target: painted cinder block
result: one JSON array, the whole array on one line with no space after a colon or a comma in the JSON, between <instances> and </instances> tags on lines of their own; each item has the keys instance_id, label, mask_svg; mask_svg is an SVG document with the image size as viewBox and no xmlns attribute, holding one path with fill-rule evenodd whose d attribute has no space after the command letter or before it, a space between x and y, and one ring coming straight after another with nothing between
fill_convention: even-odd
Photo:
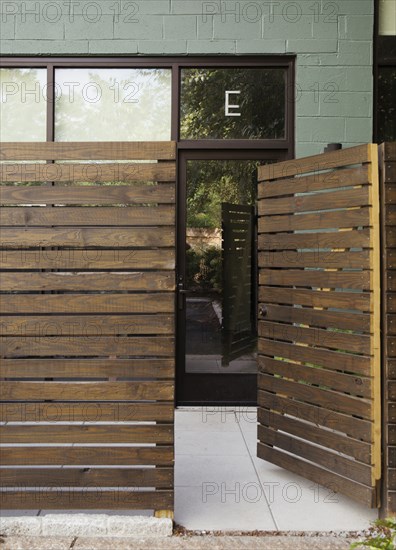
<instances>
[{"instance_id":1,"label":"painted cinder block","mask_svg":"<svg viewBox=\"0 0 396 550\"><path fill-rule=\"evenodd\" d=\"M313 140L324 138L326 142L346 140L351 143L372 141L372 44L374 4L372 0L345 0L333 2L304 0L292 2L271 3L252 0L229 1L179 0L102 0L95 2L88 0L72 3L56 0L41 2L16 0L10 1L3 0L0 4L1 30L1 50L4 55L142 55L158 56L167 55L266 55L292 53L297 55L296 126L297 155L317 153L318 143ZM326 130L326 136L317 134L318 119ZM340 122L345 116L348 120L341 136Z\"/></svg>"}]
</instances>

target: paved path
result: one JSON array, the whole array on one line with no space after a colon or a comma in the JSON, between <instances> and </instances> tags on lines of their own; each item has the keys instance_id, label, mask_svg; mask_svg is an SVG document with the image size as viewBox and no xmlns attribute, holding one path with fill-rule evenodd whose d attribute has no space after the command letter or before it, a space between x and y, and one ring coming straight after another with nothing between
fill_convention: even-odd
<instances>
[{"instance_id":1,"label":"paved path","mask_svg":"<svg viewBox=\"0 0 396 550\"><path fill-rule=\"evenodd\" d=\"M208 550L324 550L348 550L351 540L339 537L281 536L266 536L262 537L250 536L235 537L231 536L194 536L192 537L175 537L160 539L90 538L28 537L12 537L4 539L4 543L0 545L0 550Z\"/></svg>"}]
</instances>

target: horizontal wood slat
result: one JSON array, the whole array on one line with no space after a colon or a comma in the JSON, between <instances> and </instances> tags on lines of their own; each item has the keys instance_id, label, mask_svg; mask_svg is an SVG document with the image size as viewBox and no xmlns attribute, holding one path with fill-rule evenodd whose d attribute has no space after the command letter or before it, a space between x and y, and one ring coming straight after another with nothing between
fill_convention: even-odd
<instances>
[{"instance_id":1,"label":"horizontal wood slat","mask_svg":"<svg viewBox=\"0 0 396 550\"><path fill-rule=\"evenodd\" d=\"M176 147L174 142L114 143L2 143L0 160L12 161L0 165L0 218L1 320L0 327L0 415L0 441L1 505L7 508L86 509L144 509L165 510L168 517L172 516L173 498L175 359L175 295Z\"/></svg>"},{"instance_id":2,"label":"horizontal wood slat","mask_svg":"<svg viewBox=\"0 0 396 550\"><path fill-rule=\"evenodd\" d=\"M357 397L301 383L287 380L264 374L260 374L258 380L258 385L259 389L288 395L293 398L299 399L309 403L346 414L355 415L359 416L367 420L371 420L369 404L369 400L364 400Z\"/></svg>"},{"instance_id":3,"label":"horizontal wood slat","mask_svg":"<svg viewBox=\"0 0 396 550\"><path fill-rule=\"evenodd\" d=\"M30 187L0 186L0 204L4 205L29 204L33 205L48 204L79 204L83 205L112 204L116 204L120 203L124 205L144 203L174 203L175 199L175 186L172 184L167 185L163 185L107 186L66 186L48 187L50 186Z\"/></svg>"},{"instance_id":4,"label":"horizontal wood slat","mask_svg":"<svg viewBox=\"0 0 396 550\"><path fill-rule=\"evenodd\" d=\"M81 228L66 229L60 228L17 228L2 228L0 239L0 247L4 248L59 247L77 247L81 248L92 247L167 247L174 246L175 236L173 228L156 227L152 228L147 227L144 231L140 228L115 229Z\"/></svg>"},{"instance_id":5,"label":"horizontal wood slat","mask_svg":"<svg viewBox=\"0 0 396 550\"><path fill-rule=\"evenodd\" d=\"M60 359L41 358L39 359L0 359L0 377L23 378L44 378L48 377L55 378L106 378L110 377L123 378L133 377L140 378L174 378L174 358L144 358L122 359L118 358L112 359L82 359L78 358Z\"/></svg>"},{"instance_id":6,"label":"horizontal wood slat","mask_svg":"<svg viewBox=\"0 0 396 550\"><path fill-rule=\"evenodd\" d=\"M270 269L266 268L259 271L259 285L307 287L338 288L370 290L370 271L329 271L314 269Z\"/></svg>"},{"instance_id":7,"label":"horizontal wood slat","mask_svg":"<svg viewBox=\"0 0 396 550\"><path fill-rule=\"evenodd\" d=\"M369 311L371 307L370 293L348 292L305 290L298 290L286 288L261 287L259 291L259 300L264 302L282 304L299 304L303 306L326 308L326 307L353 310Z\"/></svg>"},{"instance_id":8,"label":"horizontal wood slat","mask_svg":"<svg viewBox=\"0 0 396 550\"><path fill-rule=\"evenodd\" d=\"M23 468L1 468L0 473L1 485L3 488L8 486L17 485L28 488L55 487L69 486L70 487L105 487L114 482L114 486L131 487L143 487L172 488L173 484L173 468L128 468L119 469L113 468L91 468L87 469L75 468L50 469L46 468L35 468L34 470Z\"/></svg>"},{"instance_id":9,"label":"horizontal wood slat","mask_svg":"<svg viewBox=\"0 0 396 550\"><path fill-rule=\"evenodd\" d=\"M124 160L174 160L176 156L176 146L174 142L159 142L94 142L90 143L84 142L2 142L1 147L0 160L14 161L27 160L37 161L50 160Z\"/></svg>"},{"instance_id":10,"label":"horizontal wood slat","mask_svg":"<svg viewBox=\"0 0 396 550\"><path fill-rule=\"evenodd\" d=\"M155 313L173 313L174 299L171 293L123 294L84 294L80 293L67 295L67 299L62 295L49 295L37 294L19 295L8 294L1 296L0 304L3 314L40 313L85 313L93 314L138 313L142 314Z\"/></svg>"},{"instance_id":11,"label":"horizontal wood slat","mask_svg":"<svg viewBox=\"0 0 396 550\"><path fill-rule=\"evenodd\" d=\"M86 401L76 402L63 402L57 401L44 403L40 402L14 402L0 404L0 422L7 422L121 422L158 421L172 423L174 418L174 407L173 402L153 402L149 403L139 402L98 402L90 401L88 407Z\"/></svg>"},{"instance_id":12,"label":"horizontal wood slat","mask_svg":"<svg viewBox=\"0 0 396 550\"><path fill-rule=\"evenodd\" d=\"M171 162L151 163L109 163L103 164L95 163L83 164L59 163L41 164L22 163L18 164L11 163L0 165L0 183L8 183L55 182L59 183L74 182L92 182L96 183L119 182L150 181L165 182L174 181L176 177L175 163Z\"/></svg>"},{"instance_id":13,"label":"horizontal wood slat","mask_svg":"<svg viewBox=\"0 0 396 550\"><path fill-rule=\"evenodd\" d=\"M152 508L160 510L170 510L173 506L174 495L173 491L160 490L154 491L137 491L133 490L117 491L112 490L104 491L97 489L90 492L86 490L76 490L73 488L62 492L58 490L52 491L48 490L30 491L8 491L0 492L0 505L5 509L89 509L89 508L106 510L113 509L148 509Z\"/></svg>"},{"instance_id":14,"label":"horizontal wood slat","mask_svg":"<svg viewBox=\"0 0 396 550\"><path fill-rule=\"evenodd\" d=\"M332 212L328 212L312 213L296 215L287 215L265 216L260 217L258 223L259 232L264 233L287 232L291 231L306 230L341 229L366 227L370 225L369 212L369 208L357 208L349 210L343 210Z\"/></svg>"},{"instance_id":15,"label":"horizontal wood slat","mask_svg":"<svg viewBox=\"0 0 396 550\"><path fill-rule=\"evenodd\" d=\"M366 165L356 168L342 169L335 171L330 171L323 173L316 173L313 175L288 178L277 181L264 181L258 184L258 195L260 199L290 195L298 193L306 193L319 190L332 189L354 185L360 185L368 183L368 169Z\"/></svg>"},{"instance_id":16,"label":"horizontal wood slat","mask_svg":"<svg viewBox=\"0 0 396 550\"><path fill-rule=\"evenodd\" d=\"M282 250L305 249L314 249L318 251L321 249L336 249L370 247L369 230L360 230L336 231L317 233L311 233L261 234L259 237L259 246L260 250L270 253L278 249Z\"/></svg>"},{"instance_id":17,"label":"horizontal wood slat","mask_svg":"<svg viewBox=\"0 0 396 550\"><path fill-rule=\"evenodd\" d=\"M106 382L87 382L83 381L73 382L33 382L19 381L15 382L3 381L0 388L0 395L2 400L26 400L30 401L55 400L108 401L118 401L128 400L132 401L145 400L151 400L168 401L172 400L174 385L173 381L162 381Z\"/></svg>"},{"instance_id":18,"label":"horizontal wood slat","mask_svg":"<svg viewBox=\"0 0 396 550\"><path fill-rule=\"evenodd\" d=\"M146 269L173 270L175 266L175 254L174 249L161 249L157 250L143 249L135 249L131 250L120 248L112 250L101 249L95 250L80 250L68 249L28 251L24 250L8 250L1 253L0 269L16 270L52 269L71 270L101 270L105 269L114 270L136 270Z\"/></svg>"},{"instance_id":19,"label":"horizontal wood slat","mask_svg":"<svg viewBox=\"0 0 396 550\"><path fill-rule=\"evenodd\" d=\"M322 193L293 196L289 198L273 198L259 201L258 206L259 215L294 214L311 211L317 211L344 208L359 207L369 204L368 187L363 186L356 188Z\"/></svg>"},{"instance_id":20,"label":"horizontal wood slat","mask_svg":"<svg viewBox=\"0 0 396 550\"><path fill-rule=\"evenodd\" d=\"M33 336L43 338L54 336L58 337L73 336L95 337L131 335L174 334L174 320L172 315L155 314L149 315L109 315L105 316L93 315L70 316L66 317L54 315L47 316L39 315L33 317L29 316L21 316L3 317L0 323L0 336L13 336L29 338Z\"/></svg>"},{"instance_id":21,"label":"horizontal wood slat","mask_svg":"<svg viewBox=\"0 0 396 550\"><path fill-rule=\"evenodd\" d=\"M5 292L18 291L83 291L88 288L92 291L169 291L175 290L175 276L173 271L133 272L67 272L52 273L46 272L1 272L1 287Z\"/></svg>"},{"instance_id":22,"label":"horizontal wood slat","mask_svg":"<svg viewBox=\"0 0 396 550\"><path fill-rule=\"evenodd\" d=\"M377 146L370 144L315 156L259 167L258 209L259 319L258 326L259 402L258 456L300 474L322 485L327 485L372 507L379 504L377 488L381 475L380 429L380 285L378 159ZM396 311L396 284L395 293L388 296L389 312ZM387 350L396 354L396 347L389 341Z\"/></svg>"},{"instance_id":23,"label":"horizontal wood slat","mask_svg":"<svg viewBox=\"0 0 396 550\"><path fill-rule=\"evenodd\" d=\"M316 483L320 480L320 484L330 487L329 500L335 494L339 493L344 494L368 507L375 507L377 502L377 496L374 489L353 481L347 478L334 473L313 463L271 447L269 447L259 442L258 447L258 457L283 467L292 472L302 476Z\"/></svg>"},{"instance_id":24,"label":"horizontal wood slat","mask_svg":"<svg viewBox=\"0 0 396 550\"><path fill-rule=\"evenodd\" d=\"M3 356L8 357L35 356L87 356L125 355L146 356L172 356L174 348L174 338L149 336L143 337L116 337L96 336L90 337L86 336L60 337L36 337L17 337L0 337L0 346Z\"/></svg>"},{"instance_id":25,"label":"horizontal wood slat","mask_svg":"<svg viewBox=\"0 0 396 550\"><path fill-rule=\"evenodd\" d=\"M298 308L291 306L281 306L269 304L265 306L265 319L273 321L280 321L290 323L302 323L313 327L328 328L338 328L339 330L356 331L360 333L370 333L370 315L359 313L347 313L343 311L334 312L329 310L313 309L308 307Z\"/></svg>"},{"instance_id":26,"label":"horizontal wood slat","mask_svg":"<svg viewBox=\"0 0 396 550\"><path fill-rule=\"evenodd\" d=\"M12 443L25 444L33 441L38 444L53 443L73 443L86 444L103 443L129 443L132 441L135 443L149 443L168 444L173 443L173 425L156 425L149 426L145 425L133 426L119 425L115 431L114 425L99 426L101 425L63 425L59 426L51 424L41 425L24 425L24 426L8 424L7 426L0 426L0 439L3 445Z\"/></svg>"},{"instance_id":27,"label":"horizontal wood slat","mask_svg":"<svg viewBox=\"0 0 396 550\"><path fill-rule=\"evenodd\" d=\"M100 445L102 446L83 447L73 446L50 447L8 446L2 446L0 453L1 461L3 465L40 466L53 465L82 465L86 466L103 465L131 465L158 465L171 466L173 463L174 455L173 446L144 446L146 447L129 446L117 447Z\"/></svg>"},{"instance_id":28,"label":"horizontal wood slat","mask_svg":"<svg viewBox=\"0 0 396 550\"><path fill-rule=\"evenodd\" d=\"M42 207L38 206L28 207L0 207L0 218L3 226L72 226L92 226L96 227L105 226L112 226L121 227L126 226L175 225L175 208L171 205L151 205L149 209L145 206L119 207L85 207L82 217L81 207Z\"/></svg>"},{"instance_id":29,"label":"horizontal wood slat","mask_svg":"<svg viewBox=\"0 0 396 550\"><path fill-rule=\"evenodd\" d=\"M370 151L368 145L361 145L357 146L324 154L320 154L296 160L291 160L279 163L264 165L259 167L258 177L259 181L275 180L279 178L284 178L292 176L301 176L308 173L314 173L315 175L320 171L328 171L337 168L342 168L347 166L367 163L370 159Z\"/></svg>"}]
</instances>

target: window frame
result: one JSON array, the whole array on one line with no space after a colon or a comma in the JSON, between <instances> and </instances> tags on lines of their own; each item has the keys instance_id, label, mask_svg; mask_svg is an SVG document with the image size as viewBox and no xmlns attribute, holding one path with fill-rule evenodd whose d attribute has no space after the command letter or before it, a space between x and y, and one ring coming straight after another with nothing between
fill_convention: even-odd
<instances>
[{"instance_id":1,"label":"window frame","mask_svg":"<svg viewBox=\"0 0 396 550\"><path fill-rule=\"evenodd\" d=\"M172 70L172 94L171 139L177 142L177 149L203 149L207 150L226 149L267 149L288 150L288 158L293 158L295 150L295 63L296 55L258 55L256 56L245 56L171 57L36 57L3 57L0 63L0 68L42 68L47 70L47 100L46 141L55 141L55 108L54 93L55 69L60 68L138 68L142 67L153 68L167 68ZM286 81L285 108L285 139L250 139L180 140L179 122L180 118L181 68L235 68L285 68Z\"/></svg>"}]
</instances>

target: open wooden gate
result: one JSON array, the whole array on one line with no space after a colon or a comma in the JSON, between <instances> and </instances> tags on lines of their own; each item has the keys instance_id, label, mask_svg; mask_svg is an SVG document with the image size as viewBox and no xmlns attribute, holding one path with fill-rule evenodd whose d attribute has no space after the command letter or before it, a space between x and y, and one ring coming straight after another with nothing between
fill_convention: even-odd
<instances>
[{"instance_id":1,"label":"open wooden gate","mask_svg":"<svg viewBox=\"0 0 396 550\"><path fill-rule=\"evenodd\" d=\"M377 146L369 144L306 158L260 167L259 172L259 357L259 402L258 456L373 507L379 506L378 486L381 475L380 435L381 431L380 350L380 257L378 163Z\"/></svg>"},{"instance_id":2,"label":"open wooden gate","mask_svg":"<svg viewBox=\"0 0 396 550\"><path fill-rule=\"evenodd\" d=\"M1 504L3 508L116 509L154 509L160 514L172 515L173 505L174 418L175 186L175 143L1 143L1 188L1 295L0 412Z\"/></svg>"}]
</instances>

